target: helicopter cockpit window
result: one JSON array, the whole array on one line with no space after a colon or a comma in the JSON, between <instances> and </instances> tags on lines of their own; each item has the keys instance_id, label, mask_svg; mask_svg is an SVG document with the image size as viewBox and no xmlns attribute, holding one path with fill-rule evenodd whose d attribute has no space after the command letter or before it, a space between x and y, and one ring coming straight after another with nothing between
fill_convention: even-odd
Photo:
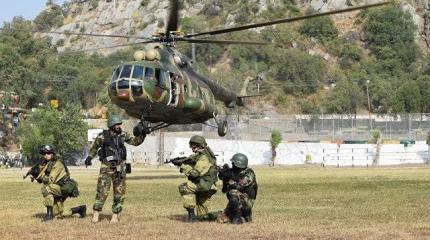
<instances>
[{"instance_id":1,"label":"helicopter cockpit window","mask_svg":"<svg viewBox=\"0 0 430 240\"><path fill-rule=\"evenodd\" d=\"M124 65L121 73L120 78L129 78L131 73L132 66L130 65Z\"/></svg>"},{"instance_id":2,"label":"helicopter cockpit window","mask_svg":"<svg viewBox=\"0 0 430 240\"><path fill-rule=\"evenodd\" d=\"M122 80L118 81L118 89L128 89L129 87L129 80Z\"/></svg>"},{"instance_id":3,"label":"helicopter cockpit window","mask_svg":"<svg viewBox=\"0 0 430 240\"><path fill-rule=\"evenodd\" d=\"M112 81L116 80L117 79L118 79L120 72L121 68L117 68L114 72L112 77Z\"/></svg>"},{"instance_id":4,"label":"helicopter cockpit window","mask_svg":"<svg viewBox=\"0 0 430 240\"><path fill-rule=\"evenodd\" d=\"M132 80L130 83L133 96L137 97L142 95L143 93L143 89L142 82L140 81Z\"/></svg>"},{"instance_id":5,"label":"helicopter cockpit window","mask_svg":"<svg viewBox=\"0 0 430 240\"><path fill-rule=\"evenodd\" d=\"M133 71L132 78L136 79L140 79L143 80L144 68L143 66L139 66L135 65L133 69Z\"/></svg>"},{"instance_id":6,"label":"helicopter cockpit window","mask_svg":"<svg viewBox=\"0 0 430 240\"><path fill-rule=\"evenodd\" d=\"M145 80L155 81L154 80L154 69L150 68L146 68L145 71Z\"/></svg>"}]
</instances>

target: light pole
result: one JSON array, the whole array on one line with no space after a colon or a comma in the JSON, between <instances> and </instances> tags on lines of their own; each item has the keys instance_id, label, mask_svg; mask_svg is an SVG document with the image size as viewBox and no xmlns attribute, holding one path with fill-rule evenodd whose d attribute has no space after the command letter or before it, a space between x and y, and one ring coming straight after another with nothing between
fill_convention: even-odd
<instances>
[{"instance_id":1,"label":"light pole","mask_svg":"<svg viewBox=\"0 0 430 240\"><path fill-rule=\"evenodd\" d=\"M370 130L373 130L372 124L371 113L370 99L369 92L369 86L370 80L367 80L366 83L367 100L368 104L368 115Z\"/></svg>"}]
</instances>

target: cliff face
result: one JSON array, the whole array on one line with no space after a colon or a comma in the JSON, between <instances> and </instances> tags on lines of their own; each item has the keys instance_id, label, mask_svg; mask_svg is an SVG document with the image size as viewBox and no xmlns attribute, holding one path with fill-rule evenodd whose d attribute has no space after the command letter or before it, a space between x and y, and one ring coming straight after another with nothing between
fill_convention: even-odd
<instances>
[{"instance_id":1,"label":"cliff face","mask_svg":"<svg viewBox=\"0 0 430 240\"><path fill-rule=\"evenodd\" d=\"M51 29L56 31L109 34L144 36L150 36L154 33L164 29L169 1L149 0L74 0L63 6L64 14L63 25L56 29ZM213 0L204 2L191 0L184 0L180 16L185 17L195 16L199 14L225 16L222 26L216 25L209 27L216 28L236 25L237 14L240 10L240 1L236 3ZM430 44L430 27L429 0L412 0L401 4L402 10L410 13L417 27L416 38L422 47L428 48ZM66 48L75 49L89 49L134 42L139 40L133 39L98 37L51 35L54 44L61 42L58 50L63 52ZM295 7L302 10L310 7L318 11L322 12L364 4L376 3L377 0L360 1L346 0L333 0L329 1L323 0L295 0ZM250 12L252 16L246 16L254 22L275 19L280 17L267 18L267 13L263 17L259 14L271 8L275 9L284 4L282 0L249 0L247 4L252 5L254 9ZM354 14L347 14L332 16L338 26L347 28L352 25ZM104 54L109 54L117 49L106 49L100 51Z\"/></svg>"}]
</instances>

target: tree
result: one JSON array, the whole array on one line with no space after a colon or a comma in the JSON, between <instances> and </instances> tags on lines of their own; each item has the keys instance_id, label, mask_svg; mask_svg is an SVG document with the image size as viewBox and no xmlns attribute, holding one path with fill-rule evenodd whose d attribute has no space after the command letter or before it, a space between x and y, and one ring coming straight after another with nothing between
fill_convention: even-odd
<instances>
[{"instance_id":1,"label":"tree","mask_svg":"<svg viewBox=\"0 0 430 240\"><path fill-rule=\"evenodd\" d=\"M420 90L418 84L416 84L416 82L409 81L400 86L396 91L393 97L393 111L396 113L413 113L421 111L420 106L420 98L421 100Z\"/></svg>"},{"instance_id":2,"label":"tree","mask_svg":"<svg viewBox=\"0 0 430 240\"><path fill-rule=\"evenodd\" d=\"M56 149L56 153L61 156L74 151L81 151L85 146L88 126L82 119L83 117L78 106L66 106L62 112L56 110L51 108L42 108L32 113L28 119L21 123L17 130L20 141L23 147L23 153L31 158L29 159L34 159L39 155L38 152L39 147L44 144L52 144Z\"/></svg>"},{"instance_id":3,"label":"tree","mask_svg":"<svg viewBox=\"0 0 430 240\"><path fill-rule=\"evenodd\" d=\"M271 134L271 138L270 142L272 155L272 161L271 165L274 166L275 164L275 159L277 154L276 151L277 148L282 141L282 136L280 132L281 131L274 129Z\"/></svg>"},{"instance_id":4,"label":"tree","mask_svg":"<svg viewBox=\"0 0 430 240\"><path fill-rule=\"evenodd\" d=\"M326 74L326 70L322 58L316 56L312 56L297 49L278 49L278 51L274 53L271 63L273 63L272 67L272 71L275 77L275 79L283 83L285 92L290 93L296 93L300 92L307 93L313 93L318 89Z\"/></svg>"},{"instance_id":5,"label":"tree","mask_svg":"<svg viewBox=\"0 0 430 240\"><path fill-rule=\"evenodd\" d=\"M39 30L48 30L53 27L58 27L62 25L63 23L64 16L63 15L63 11L59 5L53 4L47 4L47 9L46 9L39 14L34 20L35 27Z\"/></svg>"},{"instance_id":6,"label":"tree","mask_svg":"<svg viewBox=\"0 0 430 240\"><path fill-rule=\"evenodd\" d=\"M302 25L300 26L298 30L301 34L306 35L306 36L315 38L323 42L336 38L338 34L338 31L332 19L328 16L323 16L321 17L308 19L304 21Z\"/></svg>"},{"instance_id":7,"label":"tree","mask_svg":"<svg viewBox=\"0 0 430 240\"><path fill-rule=\"evenodd\" d=\"M418 47L414 40L416 28L409 13L404 12L399 8L395 6L389 6L370 10L363 27L364 36L371 50L379 60L393 59L393 55L400 60L399 62L406 68L415 61L418 54Z\"/></svg>"},{"instance_id":8,"label":"tree","mask_svg":"<svg viewBox=\"0 0 430 240\"><path fill-rule=\"evenodd\" d=\"M358 110L363 104L365 99L365 95L357 84L349 80L345 79L340 79L336 84L335 88L329 93L326 106L328 112L331 113L343 114L347 113L356 115Z\"/></svg>"}]
</instances>

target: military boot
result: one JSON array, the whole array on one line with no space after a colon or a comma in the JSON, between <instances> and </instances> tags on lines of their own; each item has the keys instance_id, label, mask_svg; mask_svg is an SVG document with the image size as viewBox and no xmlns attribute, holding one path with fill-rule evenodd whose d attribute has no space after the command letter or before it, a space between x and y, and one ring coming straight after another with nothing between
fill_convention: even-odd
<instances>
[{"instance_id":1,"label":"military boot","mask_svg":"<svg viewBox=\"0 0 430 240\"><path fill-rule=\"evenodd\" d=\"M53 213L53 207L51 206L47 206L47 213L44 219L44 221L49 221L53 219L54 218Z\"/></svg>"},{"instance_id":2,"label":"military boot","mask_svg":"<svg viewBox=\"0 0 430 240\"><path fill-rule=\"evenodd\" d=\"M93 217L91 221L94 223L100 222L99 221L99 211L94 210L93 213Z\"/></svg>"},{"instance_id":3,"label":"military boot","mask_svg":"<svg viewBox=\"0 0 430 240\"><path fill-rule=\"evenodd\" d=\"M194 211L194 208L189 208L187 209L188 213L187 219L186 221L190 223L196 222L197 220L197 218Z\"/></svg>"},{"instance_id":4,"label":"military boot","mask_svg":"<svg viewBox=\"0 0 430 240\"><path fill-rule=\"evenodd\" d=\"M248 209L243 209L242 211L242 215L246 222L252 222L252 209L250 208Z\"/></svg>"},{"instance_id":5,"label":"military boot","mask_svg":"<svg viewBox=\"0 0 430 240\"><path fill-rule=\"evenodd\" d=\"M231 211L232 215L232 218L231 223L234 224L241 224L243 223L242 220L241 210L239 209L235 209Z\"/></svg>"},{"instance_id":6,"label":"military boot","mask_svg":"<svg viewBox=\"0 0 430 240\"><path fill-rule=\"evenodd\" d=\"M82 205L77 207L71 208L72 215L73 214L79 214L80 216L80 218L82 218L86 217L86 205Z\"/></svg>"},{"instance_id":7,"label":"military boot","mask_svg":"<svg viewBox=\"0 0 430 240\"><path fill-rule=\"evenodd\" d=\"M119 214L115 213L114 213L111 218L110 223L118 223L119 221Z\"/></svg>"}]
</instances>

